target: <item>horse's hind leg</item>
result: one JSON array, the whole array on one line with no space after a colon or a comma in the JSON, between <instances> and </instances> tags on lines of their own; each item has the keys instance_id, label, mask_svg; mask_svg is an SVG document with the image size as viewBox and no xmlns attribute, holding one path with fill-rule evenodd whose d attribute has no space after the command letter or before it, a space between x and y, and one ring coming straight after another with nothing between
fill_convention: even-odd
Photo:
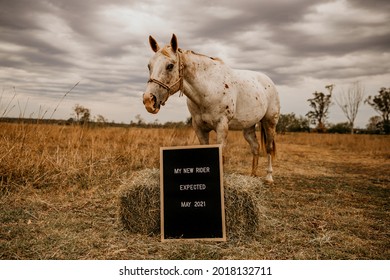
<instances>
[{"instance_id":1,"label":"horse's hind leg","mask_svg":"<svg viewBox=\"0 0 390 280\"><path fill-rule=\"evenodd\" d=\"M262 142L263 146L265 143L265 150L267 154L268 165L267 168L267 174L265 180L266 182L271 184L274 182L273 179L272 175L273 171L272 164L272 160L276 153L275 134L276 136L276 126L278 119L278 115L275 115L275 117L270 119L264 119L261 121L262 129L262 133L264 133L265 134Z\"/></svg>"},{"instance_id":2,"label":"horse's hind leg","mask_svg":"<svg viewBox=\"0 0 390 280\"><path fill-rule=\"evenodd\" d=\"M257 139L256 136L255 127L257 126L253 126L249 128L243 130L244 137L249 144L250 145L253 156L252 167L252 176L256 176L256 172L258 164L259 154L259 144Z\"/></svg>"}]
</instances>

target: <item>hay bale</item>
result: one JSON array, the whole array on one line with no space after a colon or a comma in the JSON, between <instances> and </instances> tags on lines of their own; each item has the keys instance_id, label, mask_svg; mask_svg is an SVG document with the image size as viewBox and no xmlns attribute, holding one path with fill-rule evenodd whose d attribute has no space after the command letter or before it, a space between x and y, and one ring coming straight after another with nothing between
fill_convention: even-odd
<instances>
[{"instance_id":1,"label":"hay bale","mask_svg":"<svg viewBox=\"0 0 390 280\"><path fill-rule=\"evenodd\" d=\"M226 226L228 239L239 239L252 238L258 233L261 217L264 213L264 209L262 207L262 203L264 187L260 178L259 178L236 174L224 174L224 181L225 205Z\"/></svg>"},{"instance_id":2,"label":"hay bale","mask_svg":"<svg viewBox=\"0 0 390 280\"><path fill-rule=\"evenodd\" d=\"M133 233L152 235L160 233L160 200L159 169L146 169L139 172L131 182L123 184L120 194L120 198L119 215L124 227ZM264 190L263 184L259 178L235 174L224 174L225 209L227 235L228 239L240 239L253 238L258 232L261 217L263 212L262 206L262 194Z\"/></svg>"},{"instance_id":3,"label":"hay bale","mask_svg":"<svg viewBox=\"0 0 390 280\"><path fill-rule=\"evenodd\" d=\"M133 233L137 233L149 235L160 233L160 197L159 174L159 169L146 169L137 173L136 177L131 182L123 184L120 194L120 202L119 213L122 223L126 229Z\"/></svg>"}]
</instances>

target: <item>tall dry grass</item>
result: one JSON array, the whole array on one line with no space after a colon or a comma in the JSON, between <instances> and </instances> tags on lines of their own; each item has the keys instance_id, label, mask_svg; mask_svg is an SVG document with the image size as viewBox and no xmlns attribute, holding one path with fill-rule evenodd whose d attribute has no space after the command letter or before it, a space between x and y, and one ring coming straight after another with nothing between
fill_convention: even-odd
<instances>
[{"instance_id":1,"label":"tall dry grass","mask_svg":"<svg viewBox=\"0 0 390 280\"><path fill-rule=\"evenodd\" d=\"M162 129L114 128L110 127L104 128L90 128L86 126L68 126L21 124L12 124L2 123L0 127L0 183L3 189L13 189L19 186L39 188L46 187L55 187L60 188L68 186L77 186L84 187L112 184L117 184L121 178L138 169L148 167L158 167L159 146L187 145L193 142L194 137L189 137L188 130L176 129Z\"/></svg>"},{"instance_id":2,"label":"tall dry grass","mask_svg":"<svg viewBox=\"0 0 390 280\"><path fill-rule=\"evenodd\" d=\"M24 186L30 186L36 188L78 186L84 188L91 186L118 184L122 178L128 176L131 172L144 168L159 168L159 148L163 146L180 146L197 145L198 141L192 128L158 128L154 129L136 128L117 128L113 127L93 128L85 126L68 126L0 123L0 185L3 190L9 190ZM390 136L367 135L291 134L289 135L278 135L277 144L285 145L284 149L290 145L300 145L313 147L313 150L326 148L363 155L369 157L390 158ZM231 172L237 171L243 173L250 168L251 156L249 147L239 131L230 131L226 153L227 162L225 168ZM211 133L211 143L215 143L215 133ZM283 148L279 151L283 157Z\"/></svg>"}]
</instances>

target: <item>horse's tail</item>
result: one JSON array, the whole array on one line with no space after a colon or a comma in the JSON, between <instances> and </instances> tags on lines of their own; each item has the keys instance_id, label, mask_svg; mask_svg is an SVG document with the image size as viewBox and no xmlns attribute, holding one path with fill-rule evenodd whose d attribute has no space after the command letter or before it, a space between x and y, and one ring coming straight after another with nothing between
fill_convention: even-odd
<instances>
[{"instance_id":1,"label":"horse's tail","mask_svg":"<svg viewBox=\"0 0 390 280\"><path fill-rule=\"evenodd\" d=\"M267 154L267 149L266 145L267 141L267 137L264 125L260 121L260 132L261 144L261 148L264 154ZM272 141L271 150L271 154L272 158L275 158L276 154L276 144L274 138Z\"/></svg>"}]
</instances>

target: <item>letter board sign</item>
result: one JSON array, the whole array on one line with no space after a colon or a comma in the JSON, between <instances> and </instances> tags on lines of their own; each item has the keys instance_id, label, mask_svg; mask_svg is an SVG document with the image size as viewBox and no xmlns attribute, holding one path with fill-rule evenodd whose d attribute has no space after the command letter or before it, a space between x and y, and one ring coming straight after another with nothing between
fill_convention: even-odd
<instances>
[{"instance_id":1,"label":"letter board sign","mask_svg":"<svg viewBox=\"0 0 390 280\"><path fill-rule=\"evenodd\" d=\"M226 241L225 217L223 183L222 156L222 149L221 145L203 145L199 146L177 147L161 147L160 152L161 229L161 240L164 241L168 239L206 239L218 241Z\"/></svg>"}]
</instances>

